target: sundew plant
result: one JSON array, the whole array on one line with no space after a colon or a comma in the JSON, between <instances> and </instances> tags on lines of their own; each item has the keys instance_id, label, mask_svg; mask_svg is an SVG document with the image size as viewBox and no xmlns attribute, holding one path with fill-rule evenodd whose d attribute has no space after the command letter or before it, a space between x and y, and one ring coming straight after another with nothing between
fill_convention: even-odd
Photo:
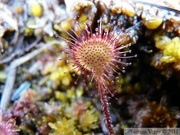
<instances>
[{"instance_id":1,"label":"sundew plant","mask_svg":"<svg viewBox=\"0 0 180 135\"><path fill-rule=\"evenodd\" d=\"M73 59L73 68L81 74L84 75L87 80L92 80L89 82L96 86L97 90L100 94L101 101L102 105L102 109L105 119L108 130L110 135L114 135L114 132L111 119L110 113L108 107L108 102L107 95L109 92L112 96L111 89L108 87L107 82L112 85L116 83L117 77L112 74L117 73L119 76L120 72L125 72L124 67L129 65L132 63L123 62L122 59L127 58L136 57L134 56L127 56L125 55L131 51L129 50L123 50L131 45L131 44L124 45L123 42L128 41L129 37L125 35L125 31L121 30L117 31L111 28L117 23L111 21L105 25L101 17L97 22L97 28L93 29L89 19L85 24L83 29L75 17L75 23L78 29L78 33L71 29L72 34L64 29L64 30L70 37L66 39L59 37L63 39L71 46L67 51L68 59Z\"/></svg>"}]
</instances>

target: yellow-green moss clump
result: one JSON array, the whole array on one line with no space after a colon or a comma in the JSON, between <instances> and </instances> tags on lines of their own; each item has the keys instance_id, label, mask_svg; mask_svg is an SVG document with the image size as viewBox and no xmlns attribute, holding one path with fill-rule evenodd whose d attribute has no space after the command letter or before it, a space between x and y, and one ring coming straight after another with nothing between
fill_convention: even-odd
<instances>
[{"instance_id":1,"label":"yellow-green moss clump","mask_svg":"<svg viewBox=\"0 0 180 135\"><path fill-rule=\"evenodd\" d=\"M49 124L48 124L53 131L52 131L51 135L83 135L88 133L93 129L98 128L98 124L97 123L99 119L99 113L97 113L93 107L87 102L83 103L84 102L75 102L71 104L73 105L72 106L64 108L64 114L62 118L59 114L59 116L57 116L57 121L52 123L53 122L49 122ZM62 112L61 113L62 115Z\"/></svg>"},{"instance_id":2,"label":"yellow-green moss clump","mask_svg":"<svg viewBox=\"0 0 180 135\"><path fill-rule=\"evenodd\" d=\"M49 123L49 125L53 130L54 128L55 132L50 134L51 135L58 135L56 134L63 135L73 135L71 134L77 135L81 135L80 131L78 134L78 131L75 131L74 121L72 120L66 120L68 119L64 117L64 118L61 119L63 120L57 121L54 125L53 123Z\"/></svg>"},{"instance_id":3,"label":"yellow-green moss clump","mask_svg":"<svg viewBox=\"0 0 180 135\"><path fill-rule=\"evenodd\" d=\"M37 17L41 17L43 13L43 10L41 5L37 2L36 2L32 4L30 8L31 10L32 15Z\"/></svg>"},{"instance_id":4,"label":"yellow-green moss clump","mask_svg":"<svg viewBox=\"0 0 180 135\"><path fill-rule=\"evenodd\" d=\"M155 46L159 49L163 51L163 55L160 59L160 62L167 64L168 63L174 63L174 65L173 65L175 69L180 70L180 39L179 37L175 37L172 39L168 38L170 37L164 36L155 36Z\"/></svg>"},{"instance_id":5,"label":"yellow-green moss clump","mask_svg":"<svg viewBox=\"0 0 180 135\"><path fill-rule=\"evenodd\" d=\"M162 23L163 21L161 17L154 17L146 18L147 17L143 18L143 24L149 29L155 29L159 27Z\"/></svg>"}]
</instances>

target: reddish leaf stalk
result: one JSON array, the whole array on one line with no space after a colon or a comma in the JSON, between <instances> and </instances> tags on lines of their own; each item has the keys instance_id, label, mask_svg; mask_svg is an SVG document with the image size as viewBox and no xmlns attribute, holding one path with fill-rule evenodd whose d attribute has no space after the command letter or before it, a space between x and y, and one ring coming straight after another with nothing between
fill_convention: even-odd
<instances>
[{"instance_id":1,"label":"reddish leaf stalk","mask_svg":"<svg viewBox=\"0 0 180 135\"><path fill-rule=\"evenodd\" d=\"M103 84L101 80L102 80L102 79L98 82L98 86L100 93L101 100L102 106L102 110L105 117L106 125L108 129L109 133L109 135L114 135L114 130L113 129L112 122L108 106L108 102L105 90L106 89Z\"/></svg>"}]
</instances>

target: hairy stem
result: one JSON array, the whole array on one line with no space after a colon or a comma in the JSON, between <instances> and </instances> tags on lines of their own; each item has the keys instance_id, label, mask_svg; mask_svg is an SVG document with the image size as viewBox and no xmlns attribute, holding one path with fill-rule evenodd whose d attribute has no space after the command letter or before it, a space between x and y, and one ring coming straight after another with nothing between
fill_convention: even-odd
<instances>
[{"instance_id":1,"label":"hairy stem","mask_svg":"<svg viewBox=\"0 0 180 135\"><path fill-rule=\"evenodd\" d=\"M107 129L108 127L109 135L114 135L114 131L112 125L111 117L109 112L108 103L107 97L105 91L104 85L103 85L102 81L98 83L100 92L102 107L103 113L105 118Z\"/></svg>"}]
</instances>

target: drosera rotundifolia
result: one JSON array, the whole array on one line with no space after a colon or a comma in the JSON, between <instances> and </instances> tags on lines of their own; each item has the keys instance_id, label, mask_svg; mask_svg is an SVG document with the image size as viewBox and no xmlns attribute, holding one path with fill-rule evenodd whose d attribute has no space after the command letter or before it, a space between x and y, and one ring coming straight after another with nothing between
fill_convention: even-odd
<instances>
[{"instance_id":1,"label":"drosera rotundifolia","mask_svg":"<svg viewBox=\"0 0 180 135\"><path fill-rule=\"evenodd\" d=\"M132 43L128 43L130 31L125 30L121 29L112 29L118 22L114 21L112 16L109 23L105 24L101 17L97 22L97 28L93 29L91 21L88 19L84 25L84 28L81 27L76 17L74 18L75 24L77 28L77 32L73 29L69 32L61 27L65 33L70 37L68 38L64 38L58 35L56 36L66 41L66 43L70 45L70 48L66 48L66 52L68 56L66 60L73 60L73 66L72 64L73 70L77 71L84 76L84 82L86 82L85 78L91 82L97 89L100 94L101 101L102 105L102 109L105 119L106 125L108 129L110 135L114 135L115 133L113 127L109 109L108 104L107 94L109 93L113 96L109 87L108 84L113 85L117 83L115 83L118 79L115 74L120 75L121 72L125 72L125 67L132 64L122 60L128 58L136 57L136 55L131 56L127 56L127 53L129 53L132 51L127 49ZM129 44L122 44L127 43Z\"/></svg>"}]
</instances>

